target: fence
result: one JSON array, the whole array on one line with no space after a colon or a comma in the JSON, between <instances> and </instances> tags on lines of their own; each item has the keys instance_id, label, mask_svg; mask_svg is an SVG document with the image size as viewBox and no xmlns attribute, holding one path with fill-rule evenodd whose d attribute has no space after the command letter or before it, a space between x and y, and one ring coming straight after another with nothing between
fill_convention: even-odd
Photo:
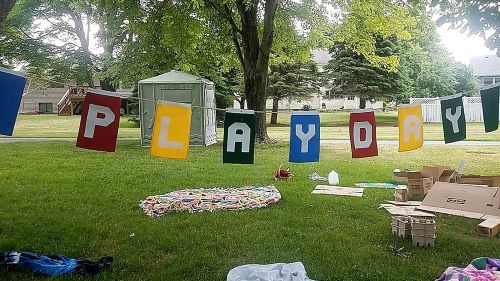
<instances>
[{"instance_id":1,"label":"fence","mask_svg":"<svg viewBox=\"0 0 500 281\"><path fill-rule=\"evenodd\" d=\"M417 103L422 105L422 110L424 122L438 123L442 122L440 103L439 98L410 98L410 103ZM463 97L464 109L465 114L466 122L483 122L483 117L482 106L480 97ZM500 115L499 118L500 121Z\"/></svg>"}]
</instances>

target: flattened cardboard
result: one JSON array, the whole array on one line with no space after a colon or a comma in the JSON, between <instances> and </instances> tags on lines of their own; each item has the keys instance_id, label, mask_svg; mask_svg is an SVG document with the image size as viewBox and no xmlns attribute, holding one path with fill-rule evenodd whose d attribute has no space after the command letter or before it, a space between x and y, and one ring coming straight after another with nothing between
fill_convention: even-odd
<instances>
[{"instance_id":1,"label":"flattened cardboard","mask_svg":"<svg viewBox=\"0 0 500 281\"><path fill-rule=\"evenodd\" d=\"M481 182L483 185L487 185L491 187L499 187L500 185L500 176L480 176Z\"/></svg>"},{"instance_id":2,"label":"flattened cardboard","mask_svg":"<svg viewBox=\"0 0 500 281\"><path fill-rule=\"evenodd\" d=\"M478 225L478 232L483 235L490 236L492 237L497 235L499 233L500 227L500 219L487 219Z\"/></svg>"},{"instance_id":3,"label":"flattened cardboard","mask_svg":"<svg viewBox=\"0 0 500 281\"><path fill-rule=\"evenodd\" d=\"M457 182L461 184L469 184L480 185L482 184L481 179L479 175L463 175L458 178Z\"/></svg>"},{"instance_id":4,"label":"flattened cardboard","mask_svg":"<svg viewBox=\"0 0 500 281\"><path fill-rule=\"evenodd\" d=\"M420 201L408 201L404 202L394 201L386 200L386 202L397 206L420 206L422 202Z\"/></svg>"},{"instance_id":5,"label":"flattened cardboard","mask_svg":"<svg viewBox=\"0 0 500 281\"><path fill-rule=\"evenodd\" d=\"M391 204L380 204L380 207L383 208L392 215L401 216L423 217L435 217L435 215L431 213L426 212L417 210L415 206L398 206Z\"/></svg>"},{"instance_id":6,"label":"flattened cardboard","mask_svg":"<svg viewBox=\"0 0 500 281\"><path fill-rule=\"evenodd\" d=\"M317 185L313 191L312 190L312 194L323 194L334 195L347 196L362 197L364 189L362 188L355 188L345 187L333 186L321 185Z\"/></svg>"},{"instance_id":7,"label":"flattened cardboard","mask_svg":"<svg viewBox=\"0 0 500 281\"><path fill-rule=\"evenodd\" d=\"M500 216L500 188L475 185L436 182L423 201L421 206L418 206L417 209L427 211L437 212L479 219L485 215Z\"/></svg>"}]
</instances>

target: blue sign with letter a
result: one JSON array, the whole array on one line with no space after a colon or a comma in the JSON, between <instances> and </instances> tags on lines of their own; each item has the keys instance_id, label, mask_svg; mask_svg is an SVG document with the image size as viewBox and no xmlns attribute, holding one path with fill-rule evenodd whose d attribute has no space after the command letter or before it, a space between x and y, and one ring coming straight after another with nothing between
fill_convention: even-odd
<instances>
[{"instance_id":1,"label":"blue sign with letter a","mask_svg":"<svg viewBox=\"0 0 500 281\"><path fill-rule=\"evenodd\" d=\"M24 74L3 68L0 68L0 134L10 136L12 135L22 96L26 82L26 78Z\"/></svg>"},{"instance_id":2,"label":"blue sign with letter a","mask_svg":"<svg viewBox=\"0 0 500 281\"><path fill-rule=\"evenodd\" d=\"M299 112L293 112L291 116L290 150L289 155L289 162L315 162L319 161L320 141L320 122L319 113L313 111Z\"/></svg>"}]
</instances>

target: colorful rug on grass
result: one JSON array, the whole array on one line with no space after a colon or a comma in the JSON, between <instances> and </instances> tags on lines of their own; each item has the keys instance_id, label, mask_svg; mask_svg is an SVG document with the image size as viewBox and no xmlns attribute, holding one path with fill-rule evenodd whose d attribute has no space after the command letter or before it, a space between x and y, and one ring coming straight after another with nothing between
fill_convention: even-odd
<instances>
[{"instance_id":1,"label":"colorful rug on grass","mask_svg":"<svg viewBox=\"0 0 500 281\"><path fill-rule=\"evenodd\" d=\"M496 281L500 280L500 259L492 259L484 257L474 259L466 268L462 268L450 267L444 272L440 278L436 279L436 281Z\"/></svg>"},{"instance_id":2,"label":"colorful rug on grass","mask_svg":"<svg viewBox=\"0 0 500 281\"><path fill-rule=\"evenodd\" d=\"M148 216L157 217L169 212L176 211L187 211L191 213L207 211L212 212L222 210L240 210L267 207L270 204L277 203L281 198L281 194L273 184L269 186L261 187L250 186L239 188L221 189L217 188L211 189L188 189L175 191L162 195L150 196L140 203L140 206Z\"/></svg>"}]
</instances>

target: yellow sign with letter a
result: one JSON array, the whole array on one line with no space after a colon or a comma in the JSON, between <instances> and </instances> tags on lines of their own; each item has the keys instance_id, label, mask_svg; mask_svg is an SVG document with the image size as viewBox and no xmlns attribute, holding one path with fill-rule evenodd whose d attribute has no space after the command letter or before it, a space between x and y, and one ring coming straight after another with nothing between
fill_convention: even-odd
<instances>
[{"instance_id":1,"label":"yellow sign with letter a","mask_svg":"<svg viewBox=\"0 0 500 281\"><path fill-rule=\"evenodd\" d=\"M190 140L191 122L192 110L191 105L187 104L164 101L158 101L156 108L150 151L151 156L166 158L181 159L186 159L188 154Z\"/></svg>"},{"instance_id":2,"label":"yellow sign with letter a","mask_svg":"<svg viewBox=\"0 0 500 281\"><path fill-rule=\"evenodd\" d=\"M403 105L398 108L399 139L399 152L414 150L422 147L423 143L423 125L422 108L420 104L411 104L407 105Z\"/></svg>"}]
</instances>

